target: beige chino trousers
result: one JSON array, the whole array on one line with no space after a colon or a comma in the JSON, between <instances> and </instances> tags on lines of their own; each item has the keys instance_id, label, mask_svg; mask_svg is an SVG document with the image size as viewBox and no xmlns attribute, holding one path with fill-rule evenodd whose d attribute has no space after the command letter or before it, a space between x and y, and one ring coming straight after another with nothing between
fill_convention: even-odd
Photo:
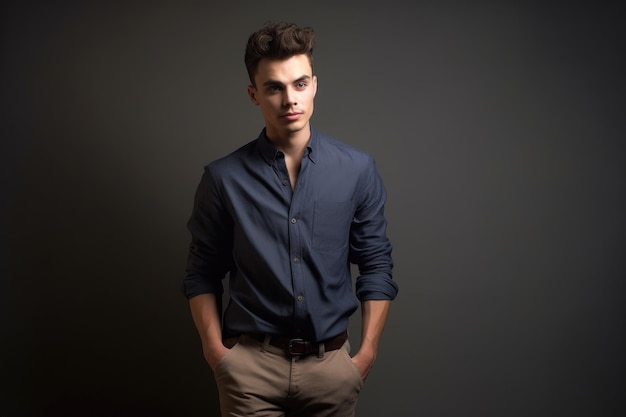
<instances>
[{"instance_id":1,"label":"beige chino trousers","mask_svg":"<svg viewBox=\"0 0 626 417\"><path fill-rule=\"evenodd\" d=\"M349 354L349 341L342 348L328 352L321 352L301 357L290 357L281 350L268 344L268 340L263 343L242 335L239 341L218 364L214 372L219 394L222 417L240 417L253 416L276 417L354 417L358 395L363 385L363 381Z\"/></svg>"}]
</instances>

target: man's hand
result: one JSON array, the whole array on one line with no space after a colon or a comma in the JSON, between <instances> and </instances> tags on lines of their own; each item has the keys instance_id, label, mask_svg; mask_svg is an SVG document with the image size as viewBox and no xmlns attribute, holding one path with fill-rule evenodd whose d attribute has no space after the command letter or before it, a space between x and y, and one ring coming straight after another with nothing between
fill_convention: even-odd
<instances>
[{"instance_id":1,"label":"man's hand","mask_svg":"<svg viewBox=\"0 0 626 417\"><path fill-rule=\"evenodd\" d=\"M225 347L220 342L214 346L203 346L203 354L207 362L213 371L215 371L217 365L226 355L229 351L229 349Z\"/></svg>"},{"instance_id":2,"label":"man's hand","mask_svg":"<svg viewBox=\"0 0 626 417\"><path fill-rule=\"evenodd\" d=\"M376 353L371 351L371 349L361 348L357 354L352 357L352 361L359 372L361 376L362 380L365 380L373 366L376 358Z\"/></svg>"}]
</instances>

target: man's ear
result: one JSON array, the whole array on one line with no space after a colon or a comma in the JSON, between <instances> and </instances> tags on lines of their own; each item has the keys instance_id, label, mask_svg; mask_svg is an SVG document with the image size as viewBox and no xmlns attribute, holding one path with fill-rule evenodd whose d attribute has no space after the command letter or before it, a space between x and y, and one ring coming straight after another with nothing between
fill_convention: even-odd
<instances>
[{"instance_id":1,"label":"man's ear","mask_svg":"<svg viewBox=\"0 0 626 417\"><path fill-rule=\"evenodd\" d=\"M317 92L317 77L315 74L313 77L313 87L314 89L313 96L314 98Z\"/></svg>"},{"instance_id":2,"label":"man's ear","mask_svg":"<svg viewBox=\"0 0 626 417\"><path fill-rule=\"evenodd\" d=\"M257 90L254 86L250 85L247 87L247 91L249 96L251 100L255 105L259 105L259 103L257 99Z\"/></svg>"}]
</instances>

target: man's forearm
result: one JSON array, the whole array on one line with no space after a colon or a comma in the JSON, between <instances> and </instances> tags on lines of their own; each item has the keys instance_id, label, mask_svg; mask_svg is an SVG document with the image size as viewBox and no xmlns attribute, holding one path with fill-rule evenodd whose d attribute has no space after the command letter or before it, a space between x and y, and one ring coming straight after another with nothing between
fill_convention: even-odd
<instances>
[{"instance_id":1,"label":"man's forearm","mask_svg":"<svg viewBox=\"0 0 626 417\"><path fill-rule=\"evenodd\" d=\"M201 339L204 356L209 364L213 369L226 350L222 342L222 333L220 315L217 299L215 294L208 293L195 296L189 300L191 314L195 325Z\"/></svg>"},{"instance_id":2,"label":"man's forearm","mask_svg":"<svg viewBox=\"0 0 626 417\"><path fill-rule=\"evenodd\" d=\"M386 322L390 305L390 300L369 300L362 302L361 306L362 314L361 339L361 345L359 351L353 358L355 364L361 373L363 379L365 379L373 365L377 355L379 342Z\"/></svg>"},{"instance_id":3,"label":"man's forearm","mask_svg":"<svg viewBox=\"0 0 626 417\"><path fill-rule=\"evenodd\" d=\"M362 312L362 321L361 348L372 349L375 354L378 350L378 346L387 318L390 305L390 300L369 300L367 301L363 301L361 306Z\"/></svg>"}]
</instances>

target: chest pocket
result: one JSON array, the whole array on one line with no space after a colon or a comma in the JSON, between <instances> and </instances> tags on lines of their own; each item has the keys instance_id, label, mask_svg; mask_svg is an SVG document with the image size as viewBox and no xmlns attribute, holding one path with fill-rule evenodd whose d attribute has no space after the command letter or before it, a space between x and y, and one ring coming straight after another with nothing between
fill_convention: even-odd
<instances>
[{"instance_id":1,"label":"chest pocket","mask_svg":"<svg viewBox=\"0 0 626 417\"><path fill-rule=\"evenodd\" d=\"M351 201L338 202L316 201L314 204L314 211L312 237L312 246L314 250L322 252L331 252L342 249L348 245L350 228L354 213Z\"/></svg>"}]
</instances>

